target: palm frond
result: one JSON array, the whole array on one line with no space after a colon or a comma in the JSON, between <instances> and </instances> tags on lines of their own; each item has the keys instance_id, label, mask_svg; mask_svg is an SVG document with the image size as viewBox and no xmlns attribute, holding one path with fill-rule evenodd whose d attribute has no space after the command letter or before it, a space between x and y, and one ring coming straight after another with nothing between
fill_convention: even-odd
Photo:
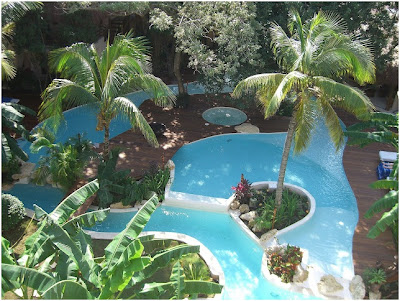
<instances>
[{"instance_id":1,"label":"palm frond","mask_svg":"<svg viewBox=\"0 0 400 301\"><path fill-rule=\"evenodd\" d=\"M2 80L9 80L15 77L16 75L16 69L14 63L15 55L14 51L10 50L2 49L1 52L1 62L2 76Z\"/></svg>"},{"instance_id":2,"label":"palm frond","mask_svg":"<svg viewBox=\"0 0 400 301\"><path fill-rule=\"evenodd\" d=\"M255 92L261 89L266 89L275 91L283 79L287 75L280 73L265 73L263 74L259 74L251 76L239 82L236 86L232 94L233 98L238 98L246 94L250 93Z\"/></svg>"},{"instance_id":3,"label":"palm frond","mask_svg":"<svg viewBox=\"0 0 400 301\"><path fill-rule=\"evenodd\" d=\"M51 126L57 128L63 119L63 109L71 108L77 106L85 104L98 102L98 99L88 90L72 81L65 79L55 79L44 91L42 94L43 101L39 108L38 115L41 121L51 117L55 117L46 121L47 124L52 123Z\"/></svg>"},{"instance_id":4,"label":"palm frond","mask_svg":"<svg viewBox=\"0 0 400 301\"><path fill-rule=\"evenodd\" d=\"M301 43L293 38L289 38L286 33L282 28L282 27L275 23L272 23L269 30L271 37L271 46L274 54L279 65L286 70L292 71L295 63L298 59L301 54Z\"/></svg>"},{"instance_id":5,"label":"palm frond","mask_svg":"<svg viewBox=\"0 0 400 301\"><path fill-rule=\"evenodd\" d=\"M264 102L265 112L264 111L265 118L267 118L274 115L278 109L281 103L285 98L288 93L294 87L299 88L303 87L304 83L307 79L307 76L300 72L296 71L292 71L284 77L278 86L273 95L271 99L259 99Z\"/></svg>"},{"instance_id":6,"label":"palm frond","mask_svg":"<svg viewBox=\"0 0 400 301\"><path fill-rule=\"evenodd\" d=\"M364 117L374 109L374 105L373 105L368 97L359 89L350 86L345 84L339 83L331 79L325 77L317 76L313 78L316 86L320 89L322 94L325 99L329 99L332 104L349 112L360 118Z\"/></svg>"},{"instance_id":7,"label":"palm frond","mask_svg":"<svg viewBox=\"0 0 400 301\"><path fill-rule=\"evenodd\" d=\"M139 91L144 91L149 94L150 98L152 98L156 105L163 107L170 107L175 103L176 97L169 87L159 78L151 74L136 74L124 82L120 90L120 95L125 95L132 92Z\"/></svg>"},{"instance_id":8,"label":"palm frond","mask_svg":"<svg viewBox=\"0 0 400 301\"><path fill-rule=\"evenodd\" d=\"M17 21L22 17L29 11L40 9L42 7L42 3L40 2L26 1L2 1L1 9L2 13L2 27L3 25L11 22L15 22Z\"/></svg>"},{"instance_id":9,"label":"palm frond","mask_svg":"<svg viewBox=\"0 0 400 301\"><path fill-rule=\"evenodd\" d=\"M70 46L54 50L49 53L49 65L51 70L60 73L61 77L71 80L84 87L94 94L100 92L102 84L100 81L99 71L95 62L95 57L97 57L97 53L94 47L91 46L84 43L76 43Z\"/></svg>"},{"instance_id":10,"label":"palm frond","mask_svg":"<svg viewBox=\"0 0 400 301\"><path fill-rule=\"evenodd\" d=\"M331 138L337 150L344 144L344 135L343 130L340 123L339 118L327 99L323 97L318 97L317 101L319 105L319 109L323 117Z\"/></svg>"},{"instance_id":11,"label":"palm frond","mask_svg":"<svg viewBox=\"0 0 400 301\"><path fill-rule=\"evenodd\" d=\"M312 132L315 125L316 115L316 105L314 100L310 99L309 95L305 93L300 93L295 109L294 116L292 117L296 119L296 124L294 140L294 153L297 154L306 149L309 144Z\"/></svg>"},{"instance_id":12,"label":"palm frond","mask_svg":"<svg viewBox=\"0 0 400 301\"><path fill-rule=\"evenodd\" d=\"M134 104L128 99L124 97L117 97L112 101L110 105L110 109L115 112L118 112L127 118L130 122L133 128L139 128L141 132L150 145L155 146L153 147L158 147L158 142L155 135L153 131L146 120L142 114L138 109L135 104Z\"/></svg>"}]
</instances>

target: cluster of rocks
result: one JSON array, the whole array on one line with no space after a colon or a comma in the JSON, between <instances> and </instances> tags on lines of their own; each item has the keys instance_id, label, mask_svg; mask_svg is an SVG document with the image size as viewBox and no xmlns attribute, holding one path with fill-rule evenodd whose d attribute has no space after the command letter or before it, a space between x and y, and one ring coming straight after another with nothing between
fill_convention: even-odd
<instances>
[{"instance_id":1,"label":"cluster of rocks","mask_svg":"<svg viewBox=\"0 0 400 301\"><path fill-rule=\"evenodd\" d=\"M258 213L255 210L251 211L249 205L245 204L241 204L239 201L235 200L231 202L230 209L233 210L239 210L240 214L240 219L247 222L248 227L255 233L258 233L264 231L256 225L256 218L258 217Z\"/></svg>"},{"instance_id":2,"label":"cluster of rocks","mask_svg":"<svg viewBox=\"0 0 400 301\"><path fill-rule=\"evenodd\" d=\"M28 184L30 181L33 171L35 168L35 163L33 163L21 161L20 173L12 175L12 179L16 181L21 184Z\"/></svg>"}]
</instances>

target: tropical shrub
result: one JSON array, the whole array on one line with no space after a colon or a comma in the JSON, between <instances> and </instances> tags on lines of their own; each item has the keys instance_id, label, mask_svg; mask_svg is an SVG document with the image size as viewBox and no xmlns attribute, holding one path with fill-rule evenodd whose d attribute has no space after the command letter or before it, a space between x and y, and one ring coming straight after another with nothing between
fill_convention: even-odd
<instances>
[{"instance_id":1,"label":"tropical shrub","mask_svg":"<svg viewBox=\"0 0 400 301\"><path fill-rule=\"evenodd\" d=\"M13 135L14 133L21 136L28 141L33 141L29 131L22 125L22 120L26 116L22 114L25 113L35 116L35 112L28 108L24 106L18 104L10 103L1 103L2 119L2 165L8 163L13 157L17 157L24 161L28 161L28 156L19 146Z\"/></svg>"},{"instance_id":2,"label":"tropical shrub","mask_svg":"<svg viewBox=\"0 0 400 301\"><path fill-rule=\"evenodd\" d=\"M367 211L363 217L370 218L383 211L386 211L376 223L369 231L367 237L374 239L382 233L388 228L391 229L393 238L396 248L398 248L398 200L399 196L398 191L398 157L394 163L392 171L389 178L377 181L369 185L375 189L389 189L388 193L380 199L376 201ZM398 153L398 114L394 115L385 113L370 113L368 120L352 125L347 128L346 134L349 138L348 145L358 145L362 147L375 142L388 144L394 147Z\"/></svg>"},{"instance_id":3,"label":"tropical shrub","mask_svg":"<svg viewBox=\"0 0 400 301\"><path fill-rule=\"evenodd\" d=\"M1 200L2 204L2 230L6 231L13 228L19 224L23 219L25 215L25 211L23 203L16 197L9 194L2 194Z\"/></svg>"},{"instance_id":4,"label":"tropical shrub","mask_svg":"<svg viewBox=\"0 0 400 301\"><path fill-rule=\"evenodd\" d=\"M256 198L260 201L260 205L257 210L258 216L255 220L255 223L260 230L267 231L273 229L282 229L304 218L309 213L309 202L307 197L299 195L298 194L287 189L283 190L283 197L281 207L276 207L276 205L273 192L272 192L267 189L262 189L260 190L256 190L252 197Z\"/></svg>"},{"instance_id":5,"label":"tropical shrub","mask_svg":"<svg viewBox=\"0 0 400 301\"><path fill-rule=\"evenodd\" d=\"M370 285L375 283L378 284L382 284L386 282L386 273L384 269L378 268L366 268L363 273L363 279L366 284Z\"/></svg>"},{"instance_id":6,"label":"tropical shrub","mask_svg":"<svg viewBox=\"0 0 400 301\"><path fill-rule=\"evenodd\" d=\"M241 179L237 186L232 188L235 192L235 198L242 204L248 204L252 195L252 191L251 184L248 180L244 178L243 173L241 176Z\"/></svg>"},{"instance_id":7,"label":"tropical shrub","mask_svg":"<svg viewBox=\"0 0 400 301\"><path fill-rule=\"evenodd\" d=\"M13 182L14 180L12 177L12 175L17 174L20 172L21 166L16 156L12 155L10 161L9 159L7 163L2 162L2 180L5 182Z\"/></svg>"},{"instance_id":8,"label":"tropical shrub","mask_svg":"<svg viewBox=\"0 0 400 301\"><path fill-rule=\"evenodd\" d=\"M35 135L36 139L31 146L31 152L36 153L43 149L47 149L47 155L41 157L33 174L33 182L39 185L45 185L48 181L49 177L51 177L51 181L66 190L70 189L78 179L83 176L83 170L89 161L97 157L97 153L93 151L91 142L79 134L75 137L70 138L66 143L54 143L54 135L45 129L39 129Z\"/></svg>"},{"instance_id":9,"label":"tropical shrub","mask_svg":"<svg viewBox=\"0 0 400 301\"><path fill-rule=\"evenodd\" d=\"M303 254L299 247L288 245L286 247L282 246L276 251L270 253L266 252L267 258L267 264L269 272L276 275L281 278L281 282L288 283L293 281L293 277L295 274L297 266L301 263Z\"/></svg>"},{"instance_id":10,"label":"tropical shrub","mask_svg":"<svg viewBox=\"0 0 400 301\"><path fill-rule=\"evenodd\" d=\"M157 194L159 199L163 200L165 196L165 188L169 180L170 176L170 171L168 167L164 167L164 168L154 165L150 167L150 168L146 173L143 178L141 183L144 187L145 191L153 191Z\"/></svg>"},{"instance_id":11,"label":"tropical shrub","mask_svg":"<svg viewBox=\"0 0 400 301\"><path fill-rule=\"evenodd\" d=\"M193 295L201 293L213 294L221 292L222 287L216 283L200 281L186 281L179 260L174 264L169 283L147 283L147 279L153 275L157 270L186 254L199 252L199 246L180 245L162 250L152 257L143 252L150 244L163 244L162 240L155 240L153 235L139 236L158 204L158 199L154 196L143 206L131 220L123 231L116 236L104 250L104 257L94 258L92 249L90 236L83 231L81 227L89 228L106 218L109 209L95 211L71 218L75 211L91 196L99 190L98 180L94 180L76 191L62 201L52 213L47 213L39 207L35 207L36 218L40 219L38 230L25 243L25 251L19 260L15 261L11 254L8 241L2 238L2 296L6 292L20 289L24 299L32 298L33 291L38 294L39 298L52 299L126 299L161 298L164 293L179 299L186 294Z\"/></svg>"}]
</instances>

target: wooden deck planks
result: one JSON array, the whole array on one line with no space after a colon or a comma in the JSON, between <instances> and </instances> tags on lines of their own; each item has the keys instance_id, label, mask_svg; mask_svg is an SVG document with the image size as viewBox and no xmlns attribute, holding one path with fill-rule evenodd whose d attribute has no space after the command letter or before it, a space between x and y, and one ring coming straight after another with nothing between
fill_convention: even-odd
<instances>
[{"instance_id":1,"label":"wooden deck planks","mask_svg":"<svg viewBox=\"0 0 400 301\"><path fill-rule=\"evenodd\" d=\"M141 110L149 122L155 121L164 123L167 127L166 133L159 140L160 148L151 148L139 132L128 131L116 137L111 140L111 147L119 146L124 149L118 164L118 168L128 168L132 170L132 175L139 178L149 167L151 163L162 164L168 161L180 147L190 142L214 135L235 132L234 127L228 127L212 125L206 125L200 114L207 109L214 106L222 106L211 99L198 96L192 96L190 106L186 109L164 109L157 107L151 102L147 101L142 104ZM374 240L366 237L368 230L375 222L377 218L367 219L363 218L364 214L374 201L383 196L385 192L369 188L369 184L376 180L375 170L379 161L378 150L393 150L386 145L374 144L361 149L355 146L346 146L343 157L344 169L357 200L359 212L359 221L353 238L353 257L356 274L362 274L363 269L369 266L374 266L377 260L381 261L385 267L391 265L397 252L393 245L391 235L388 231ZM261 132L286 132L289 120L285 117L274 117L268 120L264 120L261 112L244 110L249 118L249 122L259 127ZM338 114L344 123L348 125L355 123L356 119L342 111L338 110ZM89 176L93 176L97 166L91 165L85 173Z\"/></svg>"}]
</instances>

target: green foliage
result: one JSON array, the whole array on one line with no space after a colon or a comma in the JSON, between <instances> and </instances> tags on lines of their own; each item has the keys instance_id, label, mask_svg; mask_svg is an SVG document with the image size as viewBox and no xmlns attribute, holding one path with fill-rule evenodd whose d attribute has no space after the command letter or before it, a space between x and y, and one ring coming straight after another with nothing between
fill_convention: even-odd
<instances>
[{"instance_id":1,"label":"green foliage","mask_svg":"<svg viewBox=\"0 0 400 301\"><path fill-rule=\"evenodd\" d=\"M255 198L259 201L259 207L257 210L258 216L255 220L257 226L262 230L267 231L275 228L279 230L284 228L304 218L309 213L309 203L307 197L299 195L287 189L283 191L282 205L276 208L274 194L265 188L260 190L255 190L252 197Z\"/></svg>"},{"instance_id":2,"label":"green foliage","mask_svg":"<svg viewBox=\"0 0 400 301\"><path fill-rule=\"evenodd\" d=\"M5 164L9 162L14 157L18 157L24 161L28 160L28 156L18 145L15 139L12 135L12 132L22 136L25 140L31 141L32 139L28 130L22 125L22 121L25 116L23 113L26 113L34 116L35 112L28 108L24 106L12 103L1 103L2 115L2 163Z\"/></svg>"},{"instance_id":3,"label":"green foliage","mask_svg":"<svg viewBox=\"0 0 400 301\"><path fill-rule=\"evenodd\" d=\"M152 27L162 31L173 30L177 50L188 55L188 67L201 74L199 79L209 91L218 91L226 84L233 86L241 79L249 75L249 71L261 67L259 51L260 47L256 31L262 28L255 18L256 12L254 3L244 2L185 2L172 5L156 4L154 9L150 13L150 23Z\"/></svg>"},{"instance_id":4,"label":"green foliage","mask_svg":"<svg viewBox=\"0 0 400 301\"><path fill-rule=\"evenodd\" d=\"M251 188L251 184L249 180L245 179L243 173L241 176L241 179L237 186L232 188L235 192L235 198L242 204L249 204L250 199L253 194L253 192Z\"/></svg>"},{"instance_id":5,"label":"green foliage","mask_svg":"<svg viewBox=\"0 0 400 301\"><path fill-rule=\"evenodd\" d=\"M21 168L20 163L17 158L16 156L11 156L11 158L8 162L4 163L2 161L2 178L3 182L13 182L14 180L12 177L12 175L17 174L19 173Z\"/></svg>"},{"instance_id":6,"label":"green foliage","mask_svg":"<svg viewBox=\"0 0 400 301\"><path fill-rule=\"evenodd\" d=\"M18 225L23 219L25 215L25 211L23 203L16 197L9 194L2 194L1 200L2 210L2 230L6 231L11 229Z\"/></svg>"},{"instance_id":7,"label":"green foliage","mask_svg":"<svg viewBox=\"0 0 400 301\"><path fill-rule=\"evenodd\" d=\"M100 188L97 180L87 184L69 196L49 215L37 206L34 213L40 218L39 228L25 243L26 248L21 258L15 263L10 256L10 251L8 242L2 238L2 295L9 290L21 289L25 299L33 297L30 289L36 290L40 297L48 298L111 299L119 299L127 293L127 299L140 298L157 287L165 286L170 294L180 293L184 294L213 293L220 292L222 287L218 284L199 282L199 286L192 282L186 286L184 281L178 288L175 270L170 282L163 284L146 284L146 280L158 270L187 254L199 252L199 246L180 245L160 250L153 255L144 252L144 244L148 246L157 244L152 235L138 237L158 205L158 199L154 196L142 207L127 225L125 229L114 238L104 250L106 256L99 258L94 258L91 243L91 238L82 230L81 226L92 227L95 223L104 220L109 210L96 211L70 219L73 214L85 201Z\"/></svg>"},{"instance_id":8,"label":"green foliage","mask_svg":"<svg viewBox=\"0 0 400 301\"><path fill-rule=\"evenodd\" d=\"M60 74L60 79L54 79L41 95L43 100L38 113L41 120L45 120L52 116L52 126L57 128L63 118L62 110L85 104L99 108L96 130L104 132L104 156L108 158L109 146L109 133L111 120L118 117L129 121L133 128L139 128L148 142L156 147L158 143L151 128L135 104L124 96L129 93L136 91L146 91L156 104L162 106L168 106L172 104L175 98L173 93L160 79L152 75L147 43L143 38L134 38L132 32L125 35L119 35L114 38L113 45L107 42L107 46L101 54L97 53L93 44L77 43L70 46L52 51L49 55L49 64L51 70Z\"/></svg>"},{"instance_id":9,"label":"green foliage","mask_svg":"<svg viewBox=\"0 0 400 301\"><path fill-rule=\"evenodd\" d=\"M389 178L373 182L369 187L376 189L389 189L388 193L373 204L367 211L363 217L370 218L376 214L385 211L377 222L369 231L367 237L374 239L382 233L388 228L392 230L396 248L398 239L397 237L398 231L397 227L398 223L398 159L393 163L393 168ZM349 138L347 143L351 145L359 145L361 148L375 142L388 144L395 147L398 152L398 114L394 115L385 113L371 113L366 120L348 127L346 133Z\"/></svg>"},{"instance_id":10,"label":"green foliage","mask_svg":"<svg viewBox=\"0 0 400 301\"><path fill-rule=\"evenodd\" d=\"M77 42L90 43L95 43L98 39L98 30L93 20L91 12L86 10L78 10L68 14L64 14L62 21L56 25L52 26L52 34L55 38L54 44L58 47L64 47L72 44Z\"/></svg>"},{"instance_id":11,"label":"green foliage","mask_svg":"<svg viewBox=\"0 0 400 301\"><path fill-rule=\"evenodd\" d=\"M369 285L372 284L376 283L377 284L382 284L386 282L386 272L383 270L385 269L375 268L366 268L363 273L363 277L362 277L365 283Z\"/></svg>"},{"instance_id":12,"label":"green foliage","mask_svg":"<svg viewBox=\"0 0 400 301\"><path fill-rule=\"evenodd\" d=\"M145 188L146 191L153 191L157 194L159 199L163 200L165 196L165 188L169 180L170 176L170 171L168 167L162 168L159 167L155 165L153 165L144 176L141 183Z\"/></svg>"},{"instance_id":13,"label":"green foliage","mask_svg":"<svg viewBox=\"0 0 400 301\"><path fill-rule=\"evenodd\" d=\"M33 153L37 153L42 149L47 149L47 155L41 157L33 174L33 182L40 185L43 185L47 183L49 176L51 177L51 181L66 190L72 187L75 183L83 174L83 170L89 161L97 157L97 153L93 151L91 142L85 139L79 134L75 137L71 138L65 143L54 143L54 135L43 129L39 129L34 136L36 139L32 144L30 148Z\"/></svg>"},{"instance_id":14,"label":"green foliage","mask_svg":"<svg viewBox=\"0 0 400 301\"><path fill-rule=\"evenodd\" d=\"M282 245L278 251L267 253L267 264L269 272L276 275L281 278L281 281L285 283L289 283L293 281L293 277L295 274L297 266L301 263L303 254L299 247L287 245L285 249Z\"/></svg>"}]
</instances>

